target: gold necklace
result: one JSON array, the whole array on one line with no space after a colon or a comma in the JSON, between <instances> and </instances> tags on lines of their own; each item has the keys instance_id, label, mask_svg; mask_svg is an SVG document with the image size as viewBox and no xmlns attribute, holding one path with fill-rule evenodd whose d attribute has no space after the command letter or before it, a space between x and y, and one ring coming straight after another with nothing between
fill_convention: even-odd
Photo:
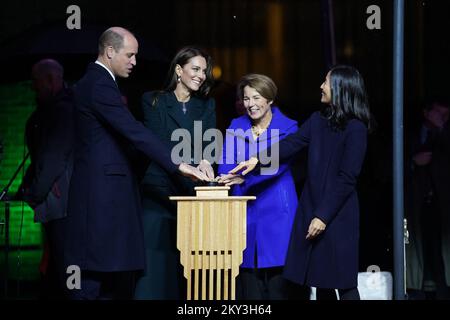
<instances>
[{"instance_id":1,"label":"gold necklace","mask_svg":"<svg viewBox=\"0 0 450 320\"><path fill-rule=\"evenodd\" d=\"M264 128L260 128L256 125L252 125L251 129L254 136L258 137L265 132L270 125L272 119L272 115L270 118L270 119L267 124Z\"/></svg>"},{"instance_id":2,"label":"gold necklace","mask_svg":"<svg viewBox=\"0 0 450 320\"><path fill-rule=\"evenodd\" d=\"M263 133L265 129L264 130L260 130L256 125L253 125L251 128L252 132L254 136L258 137Z\"/></svg>"},{"instance_id":3,"label":"gold necklace","mask_svg":"<svg viewBox=\"0 0 450 320\"><path fill-rule=\"evenodd\" d=\"M189 95L184 99L182 99L179 97L178 96L175 90L173 91L175 96L176 96L176 98L179 102L184 103L188 102L190 99L190 95Z\"/></svg>"}]
</instances>

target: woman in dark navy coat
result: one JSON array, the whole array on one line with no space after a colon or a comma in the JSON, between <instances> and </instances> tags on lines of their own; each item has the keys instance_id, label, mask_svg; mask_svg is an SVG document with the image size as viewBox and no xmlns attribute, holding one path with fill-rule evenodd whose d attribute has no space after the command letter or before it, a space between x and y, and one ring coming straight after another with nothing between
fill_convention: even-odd
<instances>
[{"instance_id":1,"label":"woman in dark navy coat","mask_svg":"<svg viewBox=\"0 0 450 320\"><path fill-rule=\"evenodd\" d=\"M321 102L327 106L312 115L300 128L296 133L290 135L279 143L280 161L286 161L303 148L308 146L308 176L300 198L299 205L293 227L284 272L286 278L299 284L318 288L317 297L328 294L335 289L339 289L340 300L356 300L360 298L357 288L359 228L359 210L356 183L365 156L368 130L370 126L370 115L367 97L363 80L360 74L355 68L348 66L336 66L329 71L324 82L321 86L322 93ZM230 172L236 172L246 168L243 175L252 170L257 164L257 158L251 158Z\"/></svg>"}]
</instances>

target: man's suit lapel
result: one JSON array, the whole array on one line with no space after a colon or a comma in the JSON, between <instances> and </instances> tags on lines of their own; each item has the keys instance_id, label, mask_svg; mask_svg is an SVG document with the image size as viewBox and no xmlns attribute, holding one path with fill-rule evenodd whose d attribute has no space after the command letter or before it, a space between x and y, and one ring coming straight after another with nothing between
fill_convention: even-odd
<instances>
[{"instance_id":1,"label":"man's suit lapel","mask_svg":"<svg viewBox=\"0 0 450 320\"><path fill-rule=\"evenodd\" d=\"M88 71L93 72L96 77L105 78L108 82L112 82L110 83L115 85L114 86L121 98L121 102L123 105L125 109L129 111L128 105L126 99L126 98L122 93L117 83L105 68L95 63L91 63L88 68Z\"/></svg>"},{"instance_id":2,"label":"man's suit lapel","mask_svg":"<svg viewBox=\"0 0 450 320\"><path fill-rule=\"evenodd\" d=\"M107 79L109 81L114 84L118 91L120 92L117 82L116 82L105 68L98 64L94 63L90 63L88 67L88 70L92 72L95 72L98 76L99 77Z\"/></svg>"}]
</instances>

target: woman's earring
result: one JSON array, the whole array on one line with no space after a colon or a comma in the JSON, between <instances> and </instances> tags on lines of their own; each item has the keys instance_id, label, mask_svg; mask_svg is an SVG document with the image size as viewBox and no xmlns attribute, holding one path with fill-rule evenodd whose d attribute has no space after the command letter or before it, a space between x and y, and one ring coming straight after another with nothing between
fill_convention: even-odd
<instances>
[{"instance_id":1,"label":"woman's earring","mask_svg":"<svg viewBox=\"0 0 450 320\"><path fill-rule=\"evenodd\" d=\"M178 74L177 76L177 82L180 83L181 82L181 78Z\"/></svg>"}]
</instances>

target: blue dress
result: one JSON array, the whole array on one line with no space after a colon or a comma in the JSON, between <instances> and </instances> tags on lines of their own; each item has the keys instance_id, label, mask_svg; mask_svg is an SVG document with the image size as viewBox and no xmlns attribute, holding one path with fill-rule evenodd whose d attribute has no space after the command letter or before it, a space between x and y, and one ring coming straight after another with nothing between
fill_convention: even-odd
<instances>
[{"instance_id":1,"label":"blue dress","mask_svg":"<svg viewBox=\"0 0 450 320\"><path fill-rule=\"evenodd\" d=\"M253 172L246 175L244 184L232 186L231 194L235 196L253 195L258 198L254 201L249 201L247 211L247 245L243 255L243 268L262 268L275 267L284 265L291 231L298 201L294 182L289 165L286 163L279 166L278 171L274 170L268 176ZM246 115L234 119L227 131L222 162L218 169L219 174L224 174L235 167L237 163L244 160L253 149L259 147L263 149L297 131L297 122L287 117L276 107L272 107L273 117L267 130L255 141L251 134L251 119ZM229 150L232 156L227 158L229 163L225 163L227 155L225 151L231 144L234 148ZM270 131L278 128L278 132L271 136ZM255 267L255 255L257 251L257 261Z\"/></svg>"}]
</instances>

